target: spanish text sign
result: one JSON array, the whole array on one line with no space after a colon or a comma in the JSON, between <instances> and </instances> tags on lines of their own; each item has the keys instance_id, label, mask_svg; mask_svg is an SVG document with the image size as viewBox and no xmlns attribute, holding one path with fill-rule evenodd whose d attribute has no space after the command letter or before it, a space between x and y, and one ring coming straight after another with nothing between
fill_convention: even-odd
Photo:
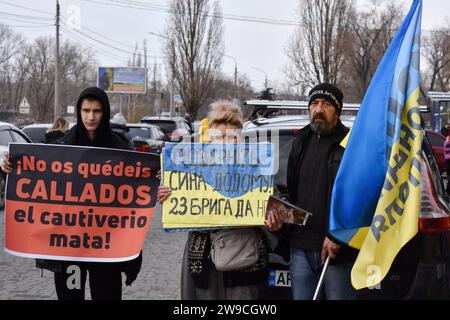
<instances>
[{"instance_id":1,"label":"spanish text sign","mask_svg":"<svg viewBox=\"0 0 450 320\"><path fill-rule=\"evenodd\" d=\"M111 149L39 144L9 144L10 158L15 171L8 175L6 194L5 221L5 250L12 254L26 257L78 261L93 261L110 262L131 260L138 255L142 247L151 221L156 200L156 192L159 180L155 178L160 165L159 157L153 154Z\"/></svg>"},{"instance_id":2,"label":"spanish text sign","mask_svg":"<svg viewBox=\"0 0 450 320\"><path fill-rule=\"evenodd\" d=\"M187 144L167 144L163 152L163 184L172 189L172 193L163 205L163 228L178 229L191 229L234 226L252 226L263 225L264 221L268 198L273 192L274 177L276 166L273 145L268 143L240 144L203 144L199 143Z\"/></svg>"}]
</instances>

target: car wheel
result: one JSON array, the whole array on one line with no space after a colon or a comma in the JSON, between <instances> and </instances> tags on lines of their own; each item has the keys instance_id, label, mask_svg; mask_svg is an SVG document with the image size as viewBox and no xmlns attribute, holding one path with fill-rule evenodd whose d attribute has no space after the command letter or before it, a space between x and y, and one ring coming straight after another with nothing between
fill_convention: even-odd
<instances>
[{"instance_id":1,"label":"car wheel","mask_svg":"<svg viewBox=\"0 0 450 320\"><path fill-rule=\"evenodd\" d=\"M5 191L6 181L6 177L4 174L0 174L0 210L3 210L5 205Z\"/></svg>"}]
</instances>

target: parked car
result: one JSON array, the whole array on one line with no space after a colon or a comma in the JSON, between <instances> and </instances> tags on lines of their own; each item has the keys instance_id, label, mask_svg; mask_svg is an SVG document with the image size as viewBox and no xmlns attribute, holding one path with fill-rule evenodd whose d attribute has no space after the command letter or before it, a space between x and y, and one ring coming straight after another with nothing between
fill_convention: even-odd
<instances>
[{"instance_id":1,"label":"parked car","mask_svg":"<svg viewBox=\"0 0 450 320\"><path fill-rule=\"evenodd\" d=\"M31 139L33 143L45 143L45 135L47 131L51 126L52 128L52 123L41 123L37 124L33 124L25 126L22 128L22 132L23 132ZM76 123L69 123L69 129L73 127Z\"/></svg>"},{"instance_id":2,"label":"parked car","mask_svg":"<svg viewBox=\"0 0 450 320\"><path fill-rule=\"evenodd\" d=\"M448 203L449 199L445 193L443 183L429 138L424 133L423 137L422 152L423 162L422 166L421 205L418 234L406 245L401 250L394 261L388 274L381 283L378 290L372 290L366 289L358 291L358 299L424 299L449 298L449 249L448 230L450 226L450 209ZM282 195L287 196L286 175L287 163L295 133L309 123L308 115L296 115L257 119L244 125L244 133L247 139L257 137L259 142L268 141L276 143L276 156L279 161L279 169L275 177L275 186ZM262 297L266 299L291 299L289 263L272 251L269 256L269 269L265 288ZM352 126L355 117L347 117L341 116L341 120L348 127ZM278 135L273 134L278 131Z\"/></svg>"},{"instance_id":3,"label":"parked car","mask_svg":"<svg viewBox=\"0 0 450 320\"><path fill-rule=\"evenodd\" d=\"M442 133L427 129L425 132L432 146L433 152L436 158L439 170L441 174L447 171L446 166L446 162L444 157L444 153L443 146L446 138Z\"/></svg>"},{"instance_id":4,"label":"parked car","mask_svg":"<svg viewBox=\"0 0 450 320\"><path fill-rule=\"evenodd\" d=\"M161 129L157 126L143 123L137 123L135 124L128 124L126 125L129 130L128 135L130 136L133 143L136 151L149 152L160 154L165 142L164 134Z\"/></svg>"},{"instance_id":5,"label":"parked car","mask_svg":"<svg viewBox=\"0 0 450 320\"><path fill-rule=\"evenodd\" d=\"M193 132L185 119L181 117L145 117L140 120L141 123L145 123L155 125L159 127L163 132L165 136L168 141L177 142L181 141L185 137L191 136Z\"/></svg>"},{"instance_id":6,"label":"parked car","mask_svg":"<svg viewBox=\"0 0 450 320\"><path fill-rule=\"evenodd\" d=\"M32 143L31 139L19 129L15 126L11 124L3 122L0 122L0 164L3 160L3 152L8 150L8 145L10 142L25 143ZM0 174L0 209L4 209L5 200L5 196L6 176L2 171Z\"/></svg>"},{"instance_id":7,"label":"parked car","mask_svg":"<svg viewBox=\"0 0 450 320\"><path fill-rule=\"evenodd\" d=\"M32 141L34 143L44 143L45 141L45 137L46 131L53 125L50 123L45 123L43 124L34 124L28 125L23 127L22 130Z\"/></svg>"}]
</instances>

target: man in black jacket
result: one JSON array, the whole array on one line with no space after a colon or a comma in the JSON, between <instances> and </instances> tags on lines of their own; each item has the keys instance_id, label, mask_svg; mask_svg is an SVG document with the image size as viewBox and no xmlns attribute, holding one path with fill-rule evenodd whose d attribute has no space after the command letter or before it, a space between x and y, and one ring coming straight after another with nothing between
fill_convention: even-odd
<instances>
[{"instance_id":1,"label":"man in black jacket","mask_svg":"<svg viewBox=\"0 0 450 320\"><path fill-rule=\"evenodd\" d=\"M140 270L142 259L142 254L130 261L113 263L65 261L36 259L36 267L46 269L54 272L54 276L56 291L59 300L85 300L85 284L88 271L89 273L89 281L92 300L120 300L122 296L122 279L121 272L125 272L126 276L125 284L130 285L136 278ZM127 141L121 136L115 133L110 127L110 105L108 97L104 91L96 87L86 88L80 95L77 104L77 123L61 141L61 144L122 149L130 149ZM12 173L12 166L6 153L5 158L1 165L2 172Z\"/></svg>"},{"instance_id":2,"label":"man in black jacket","mask_svg":"<svg viewBox=\"0 0 450 320\"><path fill-rule=\"evenodd\" d=\"M325 276L322 291L324 299L353 299L357 295L350 282L350 272L358 251L333 240L328 233L330 200L333 185L344 149L339 145L349 131L339 119L342 108L343 94L340 89L333 85L326 83L322 83L312 89L309 94L309 106L310 124L299 131L293 143L288 163L287 182L290 202L314 214L303 227L293 225L285 226L282 231L290 242L290 268L293 299L312 299L322 270L322 266L329 255L331 262ZM283 226L275 212L271 212L268 221L268 228L273 231L279 229Z\"/></svg>"},{"instance_id":3,"label":"man in black jacket","mask_svg":"<svg viewBox=\"0 0 450 320\"><path fill-rule=\"evenodd\" d=\"M86 279L86 273L89 272L89 280L92 298L98 300L106 299L111 300L121 299L122 291L122 283L121 272L125 271L127 278L126 284L130 284L136 278L139 271L142 257L141 256L129 262L115 263L85 262L83 263L66 261L62 263L62 268L61 272L55 272L55 283L57 294L59 299L84 299L84 283ZM99 147L122 149L130 149L128 141L124 138L113 131L110 127L110 106L108 97L104 91L96 87L92 87L84 90L80 95L77 104L77 125L73 127L62 141L63 144ZM67 287L68 278L71 277L74 267L78 267L81 272L82 283L80 288Z\"/></svg>"}]
</instances>

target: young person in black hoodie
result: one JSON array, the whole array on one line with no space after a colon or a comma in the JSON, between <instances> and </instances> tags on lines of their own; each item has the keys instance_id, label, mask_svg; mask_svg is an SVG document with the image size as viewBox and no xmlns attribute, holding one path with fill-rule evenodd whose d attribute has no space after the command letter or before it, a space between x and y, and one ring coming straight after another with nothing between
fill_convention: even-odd
<instances>
[{"instance_id":1,"label":"young person in black hoodie","mask_svg":"<svg viewBox=\"0 0 450 320\"><path fill-rule=\"evenodd\" d=\"M67 261L36 259L36 267L53 271L57 296L61 300L85 300L85 284L87 275L89 271L89 281L92 300L120 300L122 296L122 271L126 274L125 285L131 285L139 273L142 261L142 253L136 258L130 261L113 263ZM77 123L61 141L62 144L84 146L123 149L129 149L127 141L110 129L110 106L108 97L104 91L96 87L86 88L80 95L77 104ZM1 166L2 171L6 173L12 173L12 168L7 152ZM78 281L74 281L76 276L82 277ZM77 282L81 285L76 286Z\"/></svg>"},{"instance_id":2,"label":"young person in black hoodie","mask_svg":"<svg viewBox=\"0 0 450 320\"><path fill-rule=\"evenodd\" d=\"M325 275L322 290L322 297L328 300L356 299L356 292L351 285L350 275L353 264L357 256L358 251L344 244L338 243L328 232L331 194L337 171L345 149L339 145L349 131L339 119L342 108L343 94L340 89L331 84L323 83L313 88L309 94L309 108L310 124L299 131L293 142L288 162L287 179L287 184L290 202L314 214L304 227L293 225L286 225L282 228L281 220L274 211L269 213L268 226L269 230L274 231L280 230L282 240L278 246L282 249L290 247L290 269L293 298L297 300L312 299L319 280L323 264L329 255L330 264Z\"/></svg>"}]
</instances>

